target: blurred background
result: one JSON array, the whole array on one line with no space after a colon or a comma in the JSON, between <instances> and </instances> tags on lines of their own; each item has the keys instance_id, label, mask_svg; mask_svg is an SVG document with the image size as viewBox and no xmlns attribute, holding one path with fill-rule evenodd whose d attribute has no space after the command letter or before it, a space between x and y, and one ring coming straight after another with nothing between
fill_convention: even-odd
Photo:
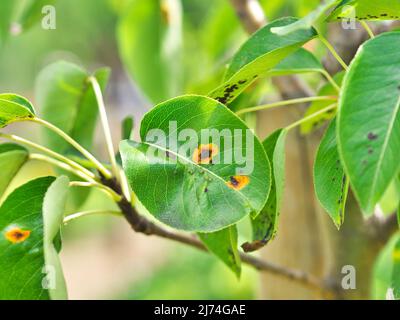
<instances>
[{"instance_id":1,"label":"blurred background","mask_svg":"<svg viewBox=\"0 0 400 320\"><path fill-rule=\"evenodd\" d=\"M70 61L91 72L100 67L109 66L112 72L106 93L107 106L115 145L120 141L120 122L129 115L135 118L135 138L143 114L156 103L173 96L185 93L205 94L215 88L221 80L227 63L235 51L247 37L229 0L184 0L180 1L158 0L59 0L49 2L56 7L56 30L44 30L39 19L27 30L16 32L0 44L0 92L12 92L28 97L34 104L39 115L41 106L35 103L35 80L40 71L50 63L60 60ZM95 216L72 222L64 228L64 244L61 256L70 298L75 299L251 299L263 297L277 297L265 288L279 288L283 284L272 279L261 277L257 272L245 267L240 281L220 262L212 256L167 241L135 234L123 219L117 217ZM301 237L293 229L302 227L305 222L292 220L278 232L291 236L287 253L281 246L264 249L262 254L283 264L303 268L295 254L292 259L290 255L293 250L302 255L309 268L318 273L325 258L320 253L316 239L305 241L312 226L306 226ZM270 20L284 16L303 16L319 4L318 0L265 0L259 2ZM294 198L308 199L314 206L313 190L300 185L303 181L311 178L289 170L288 174L299 183L289 188L283 210L308 212L310 208L301 208ZM258 104L267 97L273 100L279 98L269 79L258 82L257 89L239 98L236 104L245 106ZM53 174L52 167L32 161L17 176L14 187L34 177ZM93 191L80 207L70 204L69 212L100 208L116 209L103 194ZM287 125L289 120L277 114L263 117L257 125L262 139L278 126ZM35 125L17 124L7 129L36 141L41 141L41 133ZM99 157L106 159L102 130L97 128L94 151ZM296 286L287 297L315 297ZM305 79L311 85L318 87L320 80L306 74ZM249 235L249 226L244 222L241 228L242 241ZM309 48L322 57L325 51L312 43ZM31 0L14 0L20 2L22 8ZM319 208L318 219L323 219L324 214ZM302 145L293 151L302 154ZM299 162L290 155L288 161ZM160 38L166 40L160 45ZM166 31L165 25L172 27ZM298 112L290 116L299 116ZM162 64L168 62L167 68Z\"/></svg>"}]
</instances>

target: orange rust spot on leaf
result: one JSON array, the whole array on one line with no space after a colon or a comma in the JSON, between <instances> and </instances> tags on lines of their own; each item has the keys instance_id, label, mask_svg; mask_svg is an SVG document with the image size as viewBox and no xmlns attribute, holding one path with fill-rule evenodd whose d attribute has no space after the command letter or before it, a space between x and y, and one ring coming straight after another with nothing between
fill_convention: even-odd
<instances>
[{"instance_id":1,"label":"orange rust spot on leaf","mask_svg":"<svg viewBox=\"0 0 400 320\"><path fill-rule=\"evenodd\" d=\"M229 181L227 183L228 187L229 187L236 190L240 190L247 186L250 181L250 178L247 176L231 176Z\"/></svg>"},{"instance_id":2,"label":"orange rust spot on leaf","mask_svg":"<svg viewBox=\"0 0 400 320\"><path fill-rule=\"evenodd\" d=\"M5 238L9 241L15 244L18 243L24 242L30 235L31 231L29 230L23 230L19 228L13 228L5 233Z\"/></svg>"},{"instance_id":3,"label":"orange rust spot on leaf","mask_svg":"<svg viewBox=\"0 0 400 320\"><path fill-rule=\"evenodd\" d=\"M209 143L211 144L203 144L198 147L194 152L192 158L195 163L202 164L208 164L212 163L212 158L216 156L219 150L217 146L215 144Z\"/></svg>"}]
</instances>

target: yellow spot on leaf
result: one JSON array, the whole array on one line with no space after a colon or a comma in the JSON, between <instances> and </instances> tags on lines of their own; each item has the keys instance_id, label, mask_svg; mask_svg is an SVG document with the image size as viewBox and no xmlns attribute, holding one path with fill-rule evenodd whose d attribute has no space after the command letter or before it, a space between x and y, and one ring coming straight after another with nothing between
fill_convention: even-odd
<instances>
[{"instance_id":1,"label":"yellow spot on leaf","mask_svg":"<svg viewBox=\"0 0 400 320\"><path fill-rule=\"evenodd\" d=\"M9 241L15 244L18 243L24 242L30 235L31 231L29 230L23 230L19 228L13 228L5 233L5 238Z\"/></svg>"},{"instance_id":2,"label":"yellow spot on leaf","mask_svg":"<svg viewBox=\"0 0 400 320\"><path fill-rule=\"evenodd\" d=\"M211 144L201 144L194 152L192 157L193 161L199 164L208 164L212 163L212 158L216 156L217 155L219 150L217 145L213 144L209 143Z\"/></svg>"},{"instance_id":3,"label":"yellow spot on leaf","mask_svg":"<svg viewBox=\"0 0 400 320\"><path fill-rule=\"evenodd\" d=\"M250 181L250 178L247 176L231 176L229 181L227 183L228 187L229 187L236 190L240 190L247 186Z\"/></svg>"}]
</instances>

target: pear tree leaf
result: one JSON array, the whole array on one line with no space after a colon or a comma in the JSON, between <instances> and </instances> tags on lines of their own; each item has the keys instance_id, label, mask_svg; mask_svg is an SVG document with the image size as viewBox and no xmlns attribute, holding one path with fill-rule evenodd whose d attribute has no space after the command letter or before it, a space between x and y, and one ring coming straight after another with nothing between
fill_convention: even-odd
<instances>
[{"instance_id":1,"label":"pear tree leaf","mask_svg":"<svg viewBox=\"0 0 400 320\"><path fill-rule=\"evenodd\" d=\"M4 193L11 182L15 176L21 168L28 160L28 150L23 147L16 144L10 143L4 143L0 145L0 166L1 170L0 181L0 198Z\"/></svg>"},{"instance_id":2,"label":"pear tree leaf","mask_svg":"<svg viewBox=\"0 0 400 320\"><path fill-rule=\"evenodd\" d=\"M55 243L59 238L59 232L63 217L66 197L68 193L69 181L67 177L61 177L57 179L53 177L42 177L27 183L13 191L0 208L0 299L31 300L54 299L67 299L66 288L62 270L58 256L57 248L60 244Z\"/></svg>"},{"instance_id":3,"label":"pear tree leaf","mask_svg":"<svg viewBox=\"0 0 400 320\"><path fill-rule=\"evenodd\" d=\"M271 32L271 28L276 27L285 26L295 22L298 19L289 17L276 20L262 28L252 35L242 46L233 58L226 73L224 83L208 95L226 105L233 101L236 97L260 76L264 76L273 68L284 59L295 52L307 42L311 40L317 36L317 32L314 28L310 28L296 31L286 36L280 36Z\"/></svg>"},{"instance_id":4,"label":"pear tree leaf","mask_svg":"<svg viewBox=\"0 0 400 320\"><path fill-rule=\"evenodd\" d=\"M268 72L268 76L282 76L286 75L306 73L315 72L321 72L324 68L319 60L309 51L301 47L299 50L294 53L283 60Z\"/></svg>"},{"instance_id":5,"label":"pear tree leaf","mask_svg":"<svg viewBox=\"0 0 400 320\"><path fill-rule=\"evenodd\" d=\"M56 2L56 0L28 0L28 1L25 5L21 15L20 16L18 20L21 27L22 31L26 30L30 28L36 23L40 21L44 16L44 14L42 11L45 6L54 5Z\"/></svg>"},{"instance_id":6,"label":"pear tree leaf","mask_svg":"<svg viewBox=\"0 0 400 320\"><path fill-rule=\"evenodd\" d=\"M182 37L182 9L180 0L134 0L121 19L118 26L117 37L120 53L123 61L129 73L146 95L151 101L157 103L182 93L182 82L183 74L181 57Z\"/></svg>"},{"instance_id":7,"label":"pear tree leaf","mask_svg":"<svg viewBox=\"0 0 400 320\"><path fill-rule=\"evenodd\" d=\"M303 18L287 26L277 27L272 28L271 31L272 32L282 36L286 35L299 30L305 30L310 28L314 26L316 22L322 18L328 10L329 10L339 3L340 0L327 0L320 5L313 11Z\"/></svg>"},{"instance_id":8,"label":"pear tree leaf","mask_svg":"<svg viewBox=\"0 0 400 320\"><path fill-rule=\"evenodd\" d=\"M271 188L266 205L256 217L251 220L253 235L253 241L250 243L248 242L242 245L243 250L246 252L256 251L266 245L275 235L277 231L279 215L284 191L285 177L285 144L287 133L286 129L278 129L263 141L263 145L271 165L272 173Z\"/></svg>"},{"instance_id":9,"label":"pear tree leaf","mask_svg":"<svg viewBox=\"0 0 400 320\"><path fill-rule=\"evenodd\" d=\"M32 106L29 101L22 97L14 94L4 93L6 94L0 94L0 128L6 127L8 125L14 122L22 121L31 119L35 117L35 112Z\"/></svg>"},{"instance_id":10,"label":"pear tree leaf","mask_svg":"<svg viewBox=\"0 0 400 320\"><path fill-rule=\"evenodd\" d=\"M216 256L233 271L238 278L240 278L241 272L241 261L240 256L238 250L238 234L236 226L231 226L216 232L210 233L199 233L198 235L202 242L204 243L208 250Z\"/></svg>"},{"instance_id":11,"label":"pear tree leaf","mask_svg":"<svg viewBox=\"0 0 400 320\"><path fill-rule=\"evenodd\" d=\"M398 49L400 45L400 32L388 32L371 39L362 45L352 63L344 79L339 102L337 123L339 152L347 175L350 179L350 183L363 211L367 216L371 213L391 182L398 173L400 168L398 153L400 149L400 57Z\"/></svg>"},{"instance_id":12,"label":"pear tree leaf","mask_svg":"<svg viewBox=\"0 0 400 320\"><path fill-rule=\"evenodd\" d=\"M218 101L202 96L188 95L172 99L158 105L145 115L141 123L140 134L142 142L124 141L120 145L123 167L132 188L139 200L154 217L166 224L177 229L199 232L214 232L234 224L250 214L254 215L258 214L266 202L270 187L270 165L262 145L243 121Z\"/></svg>"},{"instance_id":13,"label":"pear tree leaf","mask_svg":"<svg viewBox=\"0 0 400 320\"><path fill-rule=\"evenodd\" d=\"M377 1L365 0L342 0L335 9L329 16L328 20L337 20L351 18L355 18L359 20L368 20L372 21L385 20L396 20L400 19L400 0L381 0Z\"/></svg>"},{"instance_id":14,"label":"pear tree leaf","mask_svg":"<svg viewBox=\"0 0 400 320\"><path fill-rule=\"evenodd\" d=\"M60 61L49 65L42 70L36 81L36 86L35 95L39 106L40 104L42 118L50 122L65 132L87 149L91 149L94 132L97 120L98 110L97 103L92 86L88 81L90 75L86 71L75 65L64 61ZM72 148L65 140L46 129L44 132L44 136L47 143L53 150L65 154L71 152ZM94 74L100 85L103 91L108 81L110 70L107 68L97 70Z\"/></svg>"},{"instance_id":15,"label":"pear tree leaf","mask_svg":"<svg viewBox=\"0 0 400 320\"><path fill-rule=\"evenodd\" d=\"M314 167L314 184L316 195L323 208L324 208L332 219L338 229L343 224L345 207L349 186L347 177L341 164L336 137L336 119L334 119L328 128L320 144L316 157Z\"/></svg>"}]
</instances>

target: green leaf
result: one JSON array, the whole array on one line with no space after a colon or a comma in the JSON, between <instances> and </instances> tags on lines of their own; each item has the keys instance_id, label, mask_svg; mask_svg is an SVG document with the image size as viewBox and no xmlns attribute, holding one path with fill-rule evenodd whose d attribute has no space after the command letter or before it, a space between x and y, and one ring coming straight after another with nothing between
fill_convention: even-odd
<instances>
[{"instance_id":1,"label":"green leaf","mask_svg":"<svg viewBox=\"0 0 400 320\"><path fill-rule=\"evenodd\" d=\"M276 34L281 36L286 35L299 30L305 30L310 28L314 26L316 22L322 18L328 10L335 6L341 0L328 0L323 3L319 6L313 11L303 18L287 26L279 27L274 27L271 31Z\"/></svg>"},{"instance_id":2,"label":"green leaf","mask_svg":"<svg viewBox=\"0 0 400 320\"><path fill-rule=\"evenodd\" d=\"M312 28L296 31L286 36L279 36L271 32L271 28L275 27L288 25L298 20L294 18L282 18L271 23L262 28L251 36L241 47L234 57L227 71L224 83L208 95L224 104L228 104L232 101L246 88L259 77L265 75L274 67L285 58L296 51L307 42L317 36L316 30Z\"/></svg>"},{"instance_id":3,"label":"green leaf","mask_svg":"<svg viewBox=\"0 0 400 320\"><path fill-rule=\"evenodd\" d=\"M181 65L181 55L182 37L181 18L182 12L180 0L134 0L124 16L121 19L118 26L117 36L120 54L127 69L132 77L151 101L157 103L182 93L182 77L183 71Z\"/></svg>"},{"instance_id":4,"label":"green leaf","mask_svg":"<svg viewBox=\"0 0 400 320\"><path fill-rule=\"evenodd\" d=\"M2 195L3 195L10 183L21 168L28 160L28 150L16 144L10 143L5 143L0 145L0 166L1 170L0 181L0 199Z\"/></svg>"},{"instance_id":5,"label":"green leaf","mask_svg":"<svg viewBox=\"0 0 400 320\"><path fill-rule=\"evenodd\" d=\"M396 232L391 238L385 245L379 254L374 264L372 278L371 276L372 283L371 298L375 300L384 300L390 297L393 293L392 279L394 263L393 262L393 252L396 245L400 240L400 234Z\"/></svg>"},{"instance_id":6,"label":"green leaf","mask_svg":"<svg viewBox=\"0 0 400 320\"><path fill-rule=\"evenodd\" d=\"M58 236L63 217L65 201L68 191L69 180L65 177L56 178L52 177L44 177L29 182L12 192L0 209L0 299L66 299L66 289L62 271L54 243Z\"/></svg>"},{"instance_id":7,"label":"green leaf","mask_svg":"<svg viewBox=\"0 0 400 320\"><path fill-rule=\"evenodd\" d=\"M281 204L284 192L285 176L285 143L287 134L287 130L282 129L277 130L264 140L263 145L271 165L273 175L271 183L271 190L266 204L258 216L251 220L253 235L253 242L243 244L242 247L244 251L249 252L257 250L266 245L276 234L277 230Z\"/></svg>"},{"instance_id":8,"label":"green leaf","mask_svg":"<svg viewBox=\"0 0 400 320\"><path fill-rule=\"evenodd\" d=\"M283 60L268 72L268 76L279 76L295 74L314 72L321 72L324 68L319 60L309 51L305 49L301 48L294 53Z\"/></svg>"},{"instance_id":9,"label":"green leaf","mask_svg":"<svg viewBox=\"0 0 400 320\"><path fill-rule=\"evenodd\" d=\"M395 299L400 299L400 240L398 240L396 244L392 253L393 266L392 277L392 284L393 294Z\"/></svg>"},{"instance_id":10,"label":"green leaf","mask_svg":"<svg viewBox=\"0 0 400 320\"><path fill-rule=\"evenodd\" d=\"M122 130L121 134L122 140L130 139L134 128L134 118L131 116L127 116L122 122Z\"/></svg>"},{"instance_id":11,"label":"green leaf","mask_svg":"<svg viewBox=\"0 0 400 320\"><path fill-rule=\"evenodd\" d=\"M60 61L52 64L43 69L36 81L36 89L35 94L38 104L41 108L42 118L50 122L64 131L83 146L89 150L92 146L92 141L97 120L98 110L97 102L92 87L88 81L90 75L84 70L73 64L64 61ZM64 154L72 152L72 148L64 139L45 129L45 139L51 149ZM104 91L109 75L109 68L98 69L94 74L102 89Z\"/></svg>"},{"instance_id":12,"label":"green leaf","mask_svg":"<svg viewBox=\"0 0 400 320\"><path fill-rule=\"evenodd\" d=\"M238 278L240 278L241 272L241 263L240 256L238 250L238 234L236 226L232 226L216 232L210 233L200 233L198 234L201 240L205 245L209 251L215 255L224 263L235 273Z\"/></svg>"},{"instance_id":13,"label":"green leaf","mask_svg":"<svg viewBox=\"0 0 400 320\"><path fill-rule=\"evenodd\" d=\"M341 2L335 9L331 14L328 19L331 20L347 18L355 18L359 20L395 20L400 19L400 0L381 0L377 1L365 0L342 0Z\"/></svg>"},{"instance_id":14,"label":"green leaf","mask_svg":"<svg viewBox=\"0 0 400 320\"><path fill-rule=\"evenodd\" d=\"M333 120L327 130L322 140L317 153L314 166L314 184L317 197L322 206L327 212L339 230L344 221L344 211L349 187L348 180L340 161L336 137L336 121Z\"/></svg>"},{"instance_id":15,"label":"green leaf","mask_svg":"<svg viewBox=\"0 0 400 320\"><path fill-rule=\"evenodd\" d=\"M270 166L262 145L243 121L223 105L212 99L201 96L188 95L179 97L160 104L146 114L141 124L140 132L142 143L123 141L120 148L124 169L131 187L147 210L159 220L175 228L189 231L210 232L220 230L234 224L249 214L256 214L264 207L270 187ZM208 133L215 134L214 139L209 139Z\"/></svg>"},{"instance_id":16,"label":"green leaf","mask_svg":"<svg viewBox=\"0 0 400 320\"><path fill-rule=\"evenodd\" d=\"M398 156L398 150L400 150L400 58L398 51L400 44L400 32L391 32L380 35L362 45L352 63L343 83L343 87L339 102L338 123L338 138L339 150L344 167L356 196L364 213L368 214L372 212L375 205L380 199L388 186L400 169L400 162Z\"/></svg>"},{"instance_id":17,"label":"green leaf","mask_svg":"<svg viewBox=\"0 0 400 320\"><path fill-rule=\"evenodd\" d=\"M331 110L314 117L307 121L305 121L301 124L300 129L301 133L305 135L310 133L315 130L321 127L328 121L334 118L336 114L336 110ZM327 107L334 102L328 100L324 101L320 101L315 101L311 103L304 115L305 118ZM334 96L338 95L338 93L334 86L330 83L326 83L318 92L318 96ZM341 86L345 73L346 72L340 72L333 77L334 81L340 86Z\"/></svg>"},{"instance_id":18,"label":"green leaf","mask_svg":"<svg viewBox=\"0 0 400 320\"><path fill-rule=\"evenodd\" d=\"M22 121L34 118L35 114L32 105L24 98L20 96L12 94L0 94L0 128L6 127L8 125L14 122Z\"/></svg>"},{"instance_id":19,"label":"green leaf","mask_svg":"<svg viewBox=\"0 0 400 320\"><path fill-rule=\"evenodd\" d=\"M41 20L44 16L42 12L43 7L50 5L54 5L56 1L57 0L29 0L27 4L24 7L24 9L18 20L21 27L23 31L28 29Z\"/></svg>"}]
</instances>

